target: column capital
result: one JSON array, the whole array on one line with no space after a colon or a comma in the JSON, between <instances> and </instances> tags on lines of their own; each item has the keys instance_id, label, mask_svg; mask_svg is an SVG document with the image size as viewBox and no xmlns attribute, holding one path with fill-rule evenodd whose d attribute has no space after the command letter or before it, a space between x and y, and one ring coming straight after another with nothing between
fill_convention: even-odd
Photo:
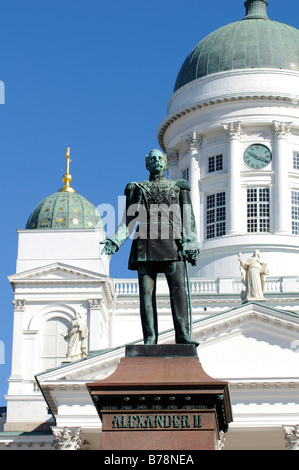
<instances>
[{"instance_id":1,"label":"column capital","mask_svg":"<svg viewBox=\"0 0 299 470\"><path fill-rule=\"evenodd\" d=\"M273 121L272 124L272 129L273 135L275 139L282 138L287 139L290 132L292 122L285 122Z\"/></svg>"},{"instance_id":2,"label":"column capital","mask_svg":"<svg viewBox=\"0 0 299 470\"><path fill-rule=\"evenodd\" d=\"M242 123L239 121L235 121L237 122L231 122L226 124L222 124L225 131L226 137L229 139L240 139L243 133Z\"/></svg>"},{"instance_id":3,"label":"column capital","mask_svg":"<svg viewBox=\"0 0 299 470\"><path fill-rule=\"evenodd\" d=\"M88 299L89 307L91 309L99 309L101 308L101 304L103 300L102 298L97 298L95 299Z\"/></svg>"},{"instance_id":4,"label":"column capital","mask_svg":"<svg viewBox=\"0 0 299 470\"><path fill-rule=\"evenodd\" d=\"M69 428L66 426L62 428L56 427L52 427L52 431L54 436L54 448L57 450L78 450L82 443L82 439L81 428Z\"/></svg>"},{"instance_id":5,"label":"column capital","mask_svg":"<svg viewBox=\"0 0 299 470\"><path fill-rule=\"evenodd\" d=\"M201 147L203 138L203 135L195 131L194 131L184 137L184 139L188 146L189 150L197 150Z\"/></svg>"},{"instance_id":6,"label":"column capital","mask_svg":"<svg viewBox=\"0 0 299 470\"><path fill-rule=\"evenodd\" d=\"M172 149L168 149L166 152L167 162L169 166L177 166L178 164L179 159L179 155L178 151Z\"/></svg>"},{"instance_id":7,"label":"column capital","mask_svg":"<svg viewBox=\"0 0 299 470\"><path fill-rule=\"evenodd\" d=\"M299 450L299 425L294 425L296 426L284 426L285 434L285 443L286 447L290 450Z\"/></svg>"},{"instance_id":8,"label":"column capital","mask_svg":"<svg viewBox=\"0 0 299 470\"><path fill-rule=\"evenodd\" d=\"M12 302L14 306L14 310L17 311L25 311L26 300L24 299L13 299Z\"/></svg>"}]
</instances>

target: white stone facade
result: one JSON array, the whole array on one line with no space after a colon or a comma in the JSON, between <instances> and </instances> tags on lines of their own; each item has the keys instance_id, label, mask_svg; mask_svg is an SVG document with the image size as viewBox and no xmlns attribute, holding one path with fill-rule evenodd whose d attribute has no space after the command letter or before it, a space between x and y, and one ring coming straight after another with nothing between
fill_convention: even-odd
<instances>
[{"instance_id":1,"label":"white stone facade","mask_svg":"<svg viewBox=\"0 0 299 470\"><path fill-rule=\"evenodd\" d=\"M199 230L199 240L201 244L201 255L197 268L192 270L192 277L202 278L233 277L238 275L238 264L235 260L235 252L241 252L250 255L254 248L259 249L269 261L271 275L276 276L291 276L297 274L295 259L298 259L298 237L292 226L292 190L296 196L299 189L299 171L294 162L294 156L299 150L299 96L298 92L299 72L279 70L239 70L219 73L193 81L180 89L172 96L168 108L169 114L162 123L159 130L160 143L169 157L169 178L181 178L187 169L192 191L192 199ZM247 192L251 189L264 189L268 190L269 206L268 228L254 233L248 233L247 222ZM214 194L225 194L225 233L208 239L207 226L208 197ZM251 144L265 144L272 153L272 162L260 170L248 167L243 157L245 151ZM222 168L210 171L209 158L222 155Z\"/></svg>"},{"instance_id":2,"label":"white stone facade","mask_svg":"<svg viewBox=\"0 0 299 470\"><path fill-rule=\"evenodd\" d=\"M167 116L161 124L158 133L160 145L167 154L169 179L187 178L191 185L191 196L198 228L201 253L197 267L190 269L193 316L193 336L199 341L198 356L205 371L212 377L229 381L233 412L233 422L219 445L223 450L299 450L299 444L299 276L298 272L299 258L299 72L278 69L249 69L223 72L198 79L179 89L170 99ZM125 350L124 345L131 342L142 343L137 279L110 279L109 274L109 258L101 255L99 243L105 236L100 230L65 230L20 230L16 274L9 277L13 291L14 321L12 371L9 380L6 423L0 437L0 449L99 449L101 424L85 383L103 379L114 371ZM270 268L264 288L265 302L241 304L242 285L238 253L248 258L257 248ZM61 334L75 318L76 311L80 314L88 329L87 358L72 362L67 361L67 343ZM158 278L159 344L174 343L174 335L166 280ZM272 153L272 161L261 169L249 167L244 160L244 153L251 144L265 144ZM249 194L258 199L249 201ZM247 230L256 224L257 230Z\"/></svg>"}]
</instances>

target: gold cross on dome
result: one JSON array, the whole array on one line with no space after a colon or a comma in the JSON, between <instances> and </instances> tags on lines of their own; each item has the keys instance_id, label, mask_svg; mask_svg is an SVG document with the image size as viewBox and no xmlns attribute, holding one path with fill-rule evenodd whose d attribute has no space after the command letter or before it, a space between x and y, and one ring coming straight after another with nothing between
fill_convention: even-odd
<instances>
[{"instance_id":1,"label":"gold cross on dome","mask_svg":"<svg viewBox=\"0 0 299 470\"><path fill-rule=\"evenodd\" d=\"M70 186L70 182L72 181L72 177L69 172L69 168L71 160L70 157L70 149L69 146L66 150L65 157L66 155L66 172L63 176L62 179L65 184L65 186L58 191L65 192L77 192L72 188Z\"/></svg>"},{"instance_id":2,"label":"gold cross on dome","mask_svg":"<svg viewBox=\"0 0 299 470\"><path fill-rule=\"evenodd\" d=\"M70 156L70 150L69 146L66 150L66 151L65 155L67 159L66 168L66 173L69 174L69 165L71 161Z\"/></svg>"}]
</instances>

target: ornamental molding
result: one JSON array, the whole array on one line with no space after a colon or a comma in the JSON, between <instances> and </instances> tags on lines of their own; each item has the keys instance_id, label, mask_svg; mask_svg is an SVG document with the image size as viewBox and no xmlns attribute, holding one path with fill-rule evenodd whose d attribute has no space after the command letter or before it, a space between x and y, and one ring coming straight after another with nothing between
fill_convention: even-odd
<instances>
[{"instance_id":1,"label":"ornamental molding","mask_svg":"<svg viewBox=\"0 0 299 470\"><path fill-rule=\"evenodd\" d=\"M185 137L184 139L187 144L189 151L193 151L193 150L197 151L201 148L203 139L203 135L195 131L193 131L193 132L186 136Z\"/></svg>"},{"instance_id":2,"label":"ornamental molding","mask_svg":"<svg viewBox=\"0 0 299 470\"><path fill-rule=\"evenodd\" d=\"M24 312L25 310L26 300L22 299L14 299L16 300L12 300L12 302L14 306L14 310L16 311L20 311Z\"/></svg>"},{"instance_id":3,"label":"ornamental molding","mask_svg":"<svg viewBox=\"0 0 299 470\"><path fill-rule=\"evenodd\" d=\"M292 380L285 378L274 378L270 379L250 378L245 379L243 378L234 378L229 380L231 390L235 390L246 393L246 392L255 390L260 392L264 390L265 394L270 393L270 391L278 391L293 390L297 391L299 387L299 379L292 379Z\"/></svg>"},{"instance_id":4,"label":"ornamental molding","mask_svg":"<svg viewBox=\"0 0 299 470\"><path fill-rule=\"evenodd\" d=\"M54 448L57 450L79 450L83 440L81 428L70 428L66 427L60 428L56 427L52 427L52 431L54 436Z\"/></svg>"},{"instance_id":5,"label":"ornamental molding","mask_svg":"<svg viewBox=\"0 0 299 470\"><path fill-rule=\"evenodd\" d=\"M283 102L289 104L294 105L294 97L269 95L266 94L260 95L253 94L255 95L244 95L227 97L217 98L212 100L193 102L188 105L190 106L183 106L176 111L165 118L162 122L158 130L158 138L159 144L162 150L165 151L164 138L165 134L167 130L172 124L185 116L201 109L216 105L221 104L244 101L269 101L273 102L276 101Z\"/></svg>"},{"instance_id":6,"label":"ornamental molding","mask_svg":"<svg viewBox=\"0 0 299 470\"><path fill-rule=\"evenodd\" d=\"M296 426L284 426L285 434L285 446L290 450L299 450L299 425L294 425Z\"/></svg>"},{"instance_id":7,"label":"ornamental molding","mask_svg":"<svg viewBox=\"0 0 299 470\"><path fill-rule=\"evenodd\" d=\"M103 301L103 299L101 298L95 298L93 299L88 299L89 307L90 309L95 310L99 310L101 309L101 305Z\"/></svg>"},{"instance_id":8,"label":"ornamental molding","mask_svg":"<svg viewBox=\"0 0 299 470\"><path fill-rule=\"evenodd\" d=\"M9 281L14 285L18 283L34 281L42 281L47 282L56 281L60 282L67 281L67 282L79 280L112 281L108 276L94 272L57 262L52 264L38 267L30 270L17 273L8 277ZM55 275L60 277L55 277ZM47 277L52 276L54 277Z\"/></svg>"},{"instance_id":9,"label":"ornamental molding","mask_svg":"<svg viewBox=\"0 0 299 470\"><path fill-rule=\"evenodd\" d=\"M176 167L178 166L179 156L179 152L175 150L171 149L168 149L166 152L166 154L168 166L172 167Z\"/></svg>"},{"instance_id":10,"label":"ornamental molding","mask_svg":"<svg viewBox=\"0 0 299 470\"><path fill-rule=\"evenodd\" d=\"M225 131L226 137L229 139L237 139L239 140L243 134L243 132L242 123L239 121L235 121L237 122L232 122L225 124L223 124L223 127Z\"/></svg>"},{"instance_id":11,"label":"ornamental molding","mask_svg":"<svg viewBox=\"0 0 299 470\"><path fill-rule=\"evenodd\" d=\"M287 139L289 135L291 128L291 122L285 122L273 121L272 123L272 127L273 135L275 139L282 138Z\"/></svg>"},{"instance_id":12,"label":"ornamental molding","mask_svg":"<svg viewBox=\"0 0 299 470\"><path fill-rule=\"evenodd\" d=\"M113 302L114 296L114 281L108 276L61 263L55 263L48 265L15 274L8 277L10 283L15 293L17 287L26 285L30 290L41 286L55 286L56 291L64 289L68 287L72 288L76 286L82 287L82 285L98 286L102 288L108 302Z\"/></svg>"}]
</instances>

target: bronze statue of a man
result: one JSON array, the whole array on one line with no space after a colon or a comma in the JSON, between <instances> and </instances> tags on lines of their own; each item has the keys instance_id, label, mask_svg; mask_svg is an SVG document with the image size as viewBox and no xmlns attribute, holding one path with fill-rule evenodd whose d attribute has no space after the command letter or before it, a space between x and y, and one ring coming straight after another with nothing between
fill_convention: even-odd
<instances>
[{"instance_id":1,"label":"bronze statue of a man","mask_svg":"<svg viewBox=\"0 0 299 470\"><path fill-rule=\"evenodd\" d=\"M126 211L122 222L113 236L101 243L105 244L102 253L110 255L117 251L130 235L138 222L137 230L134 235L129 261L129 268L138 272L141 319L144 339L144 344L157 344L158 336L158 323L156 301L156 282L158 273L164 273L169 286L171 306L175 332L175 339L177 344L199 344L189 336L188 301L185 286L185 261L195 265L199 253L195 223L190 197L190 184L185 180L179 180L175 181L166 179L164 173L167 163L166 157L161 151L154 149L146 157L146 166L150 174L149 180L138 183L134 182L128 184L125 189L126 201Z\"/></svg>"}]
</instances>

